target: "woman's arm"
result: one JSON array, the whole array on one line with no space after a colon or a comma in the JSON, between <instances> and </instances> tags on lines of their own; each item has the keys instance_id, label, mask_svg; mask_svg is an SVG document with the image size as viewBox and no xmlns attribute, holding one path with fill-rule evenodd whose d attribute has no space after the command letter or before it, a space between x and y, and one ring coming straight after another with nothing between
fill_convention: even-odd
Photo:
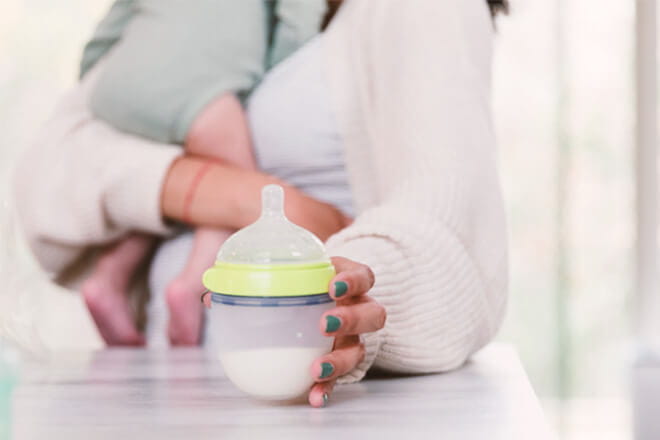
<instances>
[{"instance_id":1,"label":"woman's arm","mask_svg":"<svg viewBox=\"0 0 660 440\"><path fill-rule=\"evenodd\" d=\"M260 197L262 187L271 183L277 183L285 189L285 210L289 218L295 223L315 233L320 239L324 240L348 224L349 220L335 208L327 204L316 200L274 177L263 173L228 166L202 158L188 156L177 159L173 164L165 177L161 199L161 208L164 216L171 219L190 222L196 225L219 227L240 228L256 220L261 212ZM187 203L190 209L185 213Z\"/></svg>"},{"instance_id":2,"label":"woman's arm","mask_svg":"<svg viewBox=\"0 0 660 440\"><path fill-rule=\"evenodd\" d=\"M93 247L105 245L132 231L163 235L171 232L167 219L182 220L182 201L190 190L191 180L206 160L200 158L182 157L181 146L160 144L122 133L93 117L87 107L87 98L102 65L102 61L72 90L62 98L49 121L40 129L34 142L23 155L15 170L13 190L16 209L29 245L42 267L54 275L59 275L74 263L89 264L89 259L80 257ZM195 193L189 220L191 224L224 227L242 227L257 218L259 207L259 188L275 179L261 173L238 170L215 163L213 168L200 183ZM292 220L308 228L324 239L345 225L345 219L335 208L307 197L293 188L287 187L289 202L287 211Z\"/></svg>"},{"instance_id":3,"label":"woman's arm","mask_svg":"<svg viewBox=\"0 0 660 440\"><path fill-rule=\"evenodd\" d=\"M492 339L502 321L506 302L507 272L506 229L497 173L495 143L490 117L490 76L492 25L484 0L422 0L407 2L348 1L327 32L328 67L338 91L338 108L346 109L340 88L355 82L359 90L357 110L369 132L369 143L375 151L368 182L363 176L356 176L356 195L362 187L372 188L377 202L365 209L352 225L329 239L327 246L332 255L343 256L370 266L377 280L369 295L386 308L387 320L384 329L361 336L366 346L366 358L340 381L358 381L371 365L399 372L425 372L446 371L460 366L469 356ZM362 158L354 154L361 146L347 146L348 160L356 168ZM349 133L355 121L347 118L342 124Z\"/></svg>"},{"instance_id":4,"label":"woman's arm","mask_svg":"<svg viewBox=\"0 0 660 440\"><path fill-rule=\"evenodd\" d=\"M35 139L19 160L14 171L13 193L16 210L29 245L42 267L57 276L91 247L104 245L117 239L130 230L163 235L170 231L160 212L160 195L162 183L173 161L181 155L181 149L173 145L161 145L142 139L122 134L106 124L93 118L87 107L87 99L103 63L103 59L74 88L61 98L48 121L38 129Z\"/></svg>"}]
</instances>

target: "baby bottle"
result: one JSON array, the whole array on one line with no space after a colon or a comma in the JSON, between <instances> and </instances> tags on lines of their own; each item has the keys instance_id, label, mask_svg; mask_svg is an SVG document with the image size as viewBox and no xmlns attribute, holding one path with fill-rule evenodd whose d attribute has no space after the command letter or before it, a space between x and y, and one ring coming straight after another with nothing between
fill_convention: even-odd
<instances>
[{"instance_id":1,"label":"baby bottle","mask_svg":"<svg viewBox=\"0 0 660 440\"><path fill-rule=\"evenodd\" d=\"M211 293L211 305L209 328L226 375L239 389L258 398L276 400L284 400L302 396L314 382L310 372L311 361L332 349L333 338L321 335L319 322L323 312L334 307L334 301L328 294L328 285L335 271L321 241L310 232L290 222L284 214L284 191L279 185L266 185L262 191L262 213L257 221L233 234L220 249L214 265L203 274L203 284Z\"/></svg>"}]
</instances>

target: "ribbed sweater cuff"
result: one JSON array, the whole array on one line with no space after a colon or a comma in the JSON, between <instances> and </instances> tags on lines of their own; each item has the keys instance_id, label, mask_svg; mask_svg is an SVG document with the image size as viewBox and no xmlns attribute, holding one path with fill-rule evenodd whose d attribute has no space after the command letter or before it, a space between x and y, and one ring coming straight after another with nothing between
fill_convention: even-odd
<instances>
[{"instance_id":1,"label":"ribbed sweater cuff","mask_svg":"<svg viewBox=\"0 0 660 440\"><path fill-rule=\"evenodd\" d=\"M401 277L405 277L407 272L406 263L403 255L396 244L384 237L374 236L349 236L340 234L330 238L326 246L331 256L341 256L369 266L377 277L374 287L369 291L369 295L377 301L384 305L380 298L391 296L396 285L400 283ZM338 379L338 383L352 383L361 380L375 361L384 340L386 329L385 328L376 332L363 334L359 337L365 346L365 358L355 369Z\"/></svg>"},{"instance_id":2,"label":"ribbed sweater cuff","mask_svg":"<svg viewBox=\"0 0 660 440\"><path fill-rule=\"evenodd\" d=\"M161 211L161 192L165 177L173 161L182 154L182 150L177 147L144 145L140 143L135 145L135 149L131 154L130 163L126 164L120 176L116 177L108 188L105 202L109 217L116 225L121 225L122 229L133 230L161 235L165 235L171 232L171 226L166 224Z\"/></svg>"}]
</instances>

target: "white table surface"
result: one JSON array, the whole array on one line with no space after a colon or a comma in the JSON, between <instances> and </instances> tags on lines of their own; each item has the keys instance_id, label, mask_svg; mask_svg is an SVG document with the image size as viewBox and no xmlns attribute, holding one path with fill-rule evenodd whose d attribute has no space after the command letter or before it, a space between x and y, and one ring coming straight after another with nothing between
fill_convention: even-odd
<instances>
[{"instance_id":1,"label":"white table surface","mask_svg":"<svg viewBox=\"0 0 660 440\"><path fill-rule=\"evenodd\" d=\"M355 384L336 387L327 407L322 409L311 408L304 403L283 405L252 400L234 388L223 375L218 361L200 349L181 349L157 352L134 349L116 349L85 353L67 353L40 365L25 365L13 397L13 439L86 439L224 439L381 439L385 438L430 439L473 439L504 440L552 438L518 357L510 346L495 344L481 351L465 367L452 373L409 377L375 377Z\"/></svg>"}]
</instances>

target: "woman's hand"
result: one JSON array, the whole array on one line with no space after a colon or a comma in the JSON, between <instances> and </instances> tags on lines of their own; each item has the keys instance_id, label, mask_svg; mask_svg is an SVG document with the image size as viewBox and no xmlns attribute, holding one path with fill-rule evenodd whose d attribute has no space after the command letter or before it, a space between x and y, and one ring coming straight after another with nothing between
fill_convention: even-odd
<instances>
[{"instance_id":1,"label":"woman's hand","mask_svg":"<svg viewBox=\"0 0 660 440\"><path fill-rule=\"evenodd\" d=\"M313 407L323 407L327 402L337 378L349 372L364 359L365 349L359 338L360 333L374 332L384 327L386 316L386 309L366 294L373 287L375 279L372 270L367 266L342 257L333 257L332 262L338 274L330 281L330 294L337 301L337 306L323 314L320 321L320 330L322 334L335 337L333 351L316 359L311 366L311 375L317 383L311 387L308 399ZM210 295L205 294L201 298L207 308L211 308Z\"/></svg>"},{"instance_id":2,"label":"woman's hand","mask_svg":"<svg viewBox=\"0 0 660 440\"><path fill-rule=\"evenodd\" d=\"M320 330L325 335L335 337L333 351L315 360L311 367L311 373L317 383L311 387L308 399L310 404L315 407L325 406L337 378L349 372L364 359L365 349L359 338L359 334L373 332L383 328L386 318L386 309L366 294L374 285L374 274L368 266L340 257L333 257L332 261L338 273L330 282L330 294L337 302L337 307L324 313L320 322Z\"/></svg>"}]
</instances>

